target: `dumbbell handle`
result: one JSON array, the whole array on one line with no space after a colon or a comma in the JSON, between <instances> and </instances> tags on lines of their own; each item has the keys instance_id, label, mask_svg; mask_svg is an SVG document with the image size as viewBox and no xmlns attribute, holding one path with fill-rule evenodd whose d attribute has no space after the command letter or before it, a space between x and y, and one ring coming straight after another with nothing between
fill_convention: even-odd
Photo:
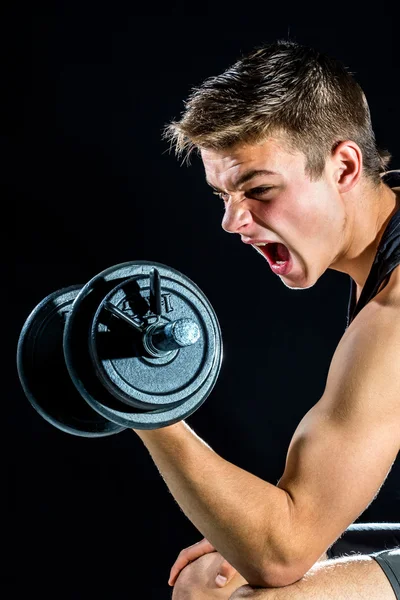
<instances>
[{"instance_id":1,"label":"dumbbell handle","mask_svg":"<svg viewBox=\"0 0 400 600\"><path fill-rule=\"evenodd\" d=\"M197 324L193 321L187 318L184 318L162 325L155 324L147 329L144 335L143 343L147 351L153 355L159 356L167 352L191 345L197 342L200 337L200 330Z\"/></svg>"}]
</instances>

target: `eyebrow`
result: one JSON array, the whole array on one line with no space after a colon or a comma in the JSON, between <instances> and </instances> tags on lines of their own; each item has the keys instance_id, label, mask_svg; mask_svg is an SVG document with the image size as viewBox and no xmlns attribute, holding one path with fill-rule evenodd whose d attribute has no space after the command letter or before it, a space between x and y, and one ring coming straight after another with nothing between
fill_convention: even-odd
<instances>
[{"instance_id":1,"label":"eyebrow","mask_svg":"<svg viewBox=\"0 0 400 600\"><path fill-rule=\"evenodd\" d=\"M244 173L240 176L236 182L234 187L236 188L245 183L258 176L263 176L278 175L278 173L270 170L261 170L253 169ZM216 191L222 191L213 185L206 179L206 183Z\"/></svg>"}]
</instances>

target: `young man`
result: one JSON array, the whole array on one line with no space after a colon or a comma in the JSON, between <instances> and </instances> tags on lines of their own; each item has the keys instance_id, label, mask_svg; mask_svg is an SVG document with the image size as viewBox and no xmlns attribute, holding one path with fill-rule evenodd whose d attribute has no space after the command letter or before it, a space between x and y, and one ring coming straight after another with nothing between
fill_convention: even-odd
<instances>
[{"instance_id":1,"label":"young man","mask_svg":"<svg viewBox=\"0 0 400 600\"><path fill-rule=\"evenodd\" d=\"M227 232L236 234L265 258L267 264L289 289L306 289L314 285L328 268L350 274L352 285L348 325L333 357L322 397L301 421L289 446L285 470L278 484L272 485L221 458L183 422L159 430L137 431L178 504L206 539L181 553L171 572L174 599L328 599L400 600L400 551L383 547L378 556L356 555L327 560L326 552L376 497L398 454L400 438L400 231L400 172L385 173L390 156L377 150L367 102L360 87L344 66L312 49L287 41L280 41L255 50L220 75L209 79L191 93L180 121L169 124L165 133L179 156L197 149L204 165L206 179L225 206L222 226ZM224 586L216 575L227 575L228 582Z\"/></svg>"}]
</instances>

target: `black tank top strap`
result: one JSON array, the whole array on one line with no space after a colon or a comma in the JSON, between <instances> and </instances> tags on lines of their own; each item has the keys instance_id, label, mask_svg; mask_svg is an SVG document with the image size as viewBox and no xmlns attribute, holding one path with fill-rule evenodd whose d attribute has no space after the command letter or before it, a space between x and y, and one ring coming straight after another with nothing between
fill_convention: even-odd
<instances>
[{"instance_id":1,"label":"black tank top strap","mask_svg":"<svg viewBox=\"0 0 400 600\"><path fill-rule=\"evenodd\" d=\"M379 291L383 283L386 285L389 280L391 272L400 264L400 207L390 220L381 239L372 267L357 303L356 302L356 286L354 280L350 277L350 296L348 305L347 322L347 328L361 310ZM400 187L400 170L395 171L390 171L382 175L383 181L392 188L396 187Z\"/></svg>"}]
</instances>

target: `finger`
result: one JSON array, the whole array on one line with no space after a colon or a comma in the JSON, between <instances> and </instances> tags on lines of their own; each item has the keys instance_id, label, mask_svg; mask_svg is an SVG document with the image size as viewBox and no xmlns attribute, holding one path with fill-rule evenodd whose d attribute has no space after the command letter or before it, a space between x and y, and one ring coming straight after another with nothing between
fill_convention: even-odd
<instances>
[{"instance_id":1,"label":"finger","mask_svg":"<svg viewBox=\"0 0 400 600\"><path fill-rule=\"evenodd\" d=\"M179 554L176 560L171 569L171 574L175 574L181 570L189 563L208 551L210 551L208 544L204 544L204 540L201 541L189 547L182 550Z\"/></svg>"},{"instance_id":2,"label":"finger","mask_svg":"<svg viewBox=\"0 0 400 600\"><path fill-rule=\"evenodd\" d=\"M191 562L195 560L204 554L215 551L215 549L205 538L195 544L181 551L177 559L173 565L170 572L170 577L168 581L169 585L173 586L181 570Z\"/></svg>"},{"instance_id":3,"label":"finger","mask_svg":"<svg viewBox=\"0 0 400 600\"><path fill-rule=\"evenodd\" d=\"M204 554L215 551L215 548L205 539L204 539L189 547L182 550L179 554L171 570L171 571L175 568L181 569L189 563Z\"/></svg>"},{"instance_id":4,"label":"finger","mask_svg":"<svg viewBox=\"0 0 400 600\"><path fill-rule=\"evenodd\" d=\"M182 550L179 555L175 562L172 566L170 573L170 577L168 583L173 586L179 574L187 565L195 560L204 554L208 554L208 552L215 552L214 548L210 545L206 545L195 548L185 548L185 550Z\"/></svg>"},{"instance_id":5,"label":"finger","mask_svg":"<svg viewBox=\"0 0 400 600\"><path fill-rule=\"evenodd\" d=\"M224 560L219 567L218 574L215 581L218 587L223 587L230 582L237 572L237 570L225 560Z\"/></svg>"}]
</instances>

